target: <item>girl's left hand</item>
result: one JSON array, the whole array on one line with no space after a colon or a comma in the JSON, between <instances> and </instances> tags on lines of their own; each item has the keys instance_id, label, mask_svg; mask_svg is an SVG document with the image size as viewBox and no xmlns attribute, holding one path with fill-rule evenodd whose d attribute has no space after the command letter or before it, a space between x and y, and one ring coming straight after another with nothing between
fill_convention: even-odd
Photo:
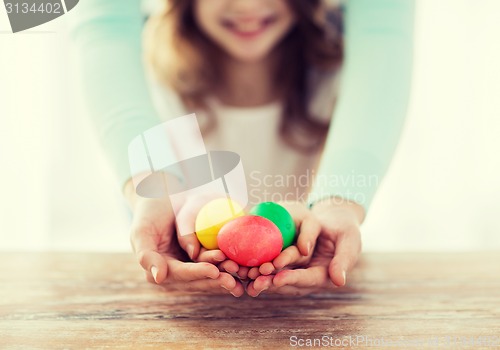
<instances>
[{"instance_id":1,"label":"girl's left hand","mask_svg":"<svg viewBox=\"0 0 500 350\"><path fill-rule=\"evenodd\" d=\"M291 215L294 220L297 231L296 243L286 248L271 262L264 263L261 266L248 269L248 278L254 280L261 275L267 276L276 273L282 269L287 268L293 268L306 265L311 259L317 239L321 231L321 227L320 223L311 211L303 203L289 201L287 202L279 202ZM241 270L246 270L241 266L238 275L241 275Z\"/></svg>"},{"instance_id":2,"label":"girl's left hand","mask_svg":"<svg viewBox=\"0 0 500 350\"><path fill-rule=\"evenodd\" d=\"M324 289L335 288L346 284L346 273L356 264L361 252L361 242L360 225L364 218L364 210L360 205L337 198L333 198L316 204L311 211L319 222L321 226L321 233L319 237L313 254L310 260L304 268L290 269L283 269L274 275L266 275L262 274L253 281L249 283L246 289L249 295L255 297L262 292L293 295L306 295Z\"/></svg>"}]
</instances>

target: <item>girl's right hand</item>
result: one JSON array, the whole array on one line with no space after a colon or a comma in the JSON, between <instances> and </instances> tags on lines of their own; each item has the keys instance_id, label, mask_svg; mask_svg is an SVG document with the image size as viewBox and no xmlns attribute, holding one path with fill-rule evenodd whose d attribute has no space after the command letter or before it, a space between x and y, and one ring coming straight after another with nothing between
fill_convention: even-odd
<instances>
[{"instance_id":1,"label":"girl's right hand","mask_svg":"<svg viewBox=\"0 0 500 350\"><path fill-rule=\"evenodd\" d=\"M145 270L147 281L160 285L166 288L191 292L228 293L238 297L244 293L244 289L241 283L228 273L219 271L218 267L214 265L220 257L215 253L201 252L197 246L196 252L190 252L192 256L198 262L189 262L189 258L181 247L187 248L188 244L193 242L194 235L176 236L175 216L170 204L168 197L156 199L139 197L135 192L132 182L126 184L126 195L133 212L133 219L130 238L133 249L140 264Z\"/></svg>"},{"instance_id":2,"label":"girl's right hand","mask_svg":"<svg viewBox=\"0 0 500 350\"><path fill-rule=\"evenodd\" d=\"M288 211L294 220L297 228L296 239L296 243L286 248L271 262L265 263L258 267L249 268L247 275L251 281L247 287L247 293L251 296L257 296L272 280L274 275L280 271L287 269L294 269L308 265L312 257L318 237L321 231L321 224L305 204L294 201L278 202Z\"/></svg>"}]
</instances>

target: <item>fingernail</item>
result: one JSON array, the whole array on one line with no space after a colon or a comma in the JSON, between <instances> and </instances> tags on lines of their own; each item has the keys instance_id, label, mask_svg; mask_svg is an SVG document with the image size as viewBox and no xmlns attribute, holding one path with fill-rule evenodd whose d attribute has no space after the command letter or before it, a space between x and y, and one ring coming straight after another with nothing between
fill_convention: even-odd
<instances>
[{"instance_id":1,"label":"fingernail","mask_svg":"<svg viewBox=\"0 0 500 350\"><path fill-rule=\"evenodd\" d=\"M156 282L157 282L157 278L158 270L156 266L152 266L151 268L151 272L155 281Z\"/></svg>"},{"instance_id":2,"label":"fingernail","mask_svg":"<svg viewBox=\"0 0 500 350\"><path fill-rule=\"evenodd\" d=\"M235 297L238 297L235 293L231 291L230 293Z\"/></svg>"},{"instance_id":3,"label":"fingernail","mask_svg":"<svg viewBox=\"0 0 500 350\"><path fill-rule=\"evenodd\" d=\"M186 249L188 254L191 259L193 259L194 249L194 245L190 243L190 244L187 245Z\"/></svg>"},{"instance_id":4,"label":"fingernail","mask_svg":"<svg viewBox=\"0 0 500 350\"><path fill-rule=\"evenodd\" d=\"M229 291L231 290L223 285L221 285L222 288L228 291Z\"/></svg>"},{"instance_id":5,"label":"fingernail","mask_svg":"<svg viewBox=\"0 0 500 350\"><path fill-rule=\"evenodd\" d=\"M263 288L256 296L258 296L266 290L269 288L267 287Z\"/></svg>"},{"instance_id":6,"label":"fingernail","mask_svg":"<svg viewBox=\"0 0 500 350\"><path fill-rule=\"evenodd\" d=\"M307 245L307 255L310 255L312 246L311 242L308 242Z\"/></svg>"},{"instance_id":7,"label":"fingernail","mask_svg":"<svg viewBox=\"0 0 500 350\"><path fill-rule=\"evenodd\" d=\"M342 274L344 282L344 286L346 283L346 271L344 270L343 269Z\"/></svg>"}]
</instances>

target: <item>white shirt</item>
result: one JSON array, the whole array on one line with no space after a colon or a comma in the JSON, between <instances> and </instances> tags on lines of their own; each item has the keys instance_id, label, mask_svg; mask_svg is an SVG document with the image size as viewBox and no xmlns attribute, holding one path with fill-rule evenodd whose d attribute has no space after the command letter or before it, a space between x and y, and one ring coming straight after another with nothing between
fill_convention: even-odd
<instances>
[{"instance_id":1,"label":"white shirt","mask_svg":"<svg viewBox=\"0 0 500 350\"><path fill-rule=\"evenodd\" d=\"M312 183L311 176L319 160L319 151L312 155L306 155L292 148L279 135L279 130L281 123L282 105L278 102L262 106L246 108L224 106L213 102L212 107L217 123L217 127L203 137L208 150L222 150L235 152L241 157L246 177L250 204L268 201L295 200L307 200L306 196Z\"/></svg>"},{"instance_id":2,"label":"white shirt","mask_svg":"<svg viewBox=\"0 0 500 350\"><path fill-rule=\"evenodd\" d=\"M253 205L260 202L269 201L297 200L306 203L308 194L313 184L313 177L317 170L322 150L320 149L313 154L305 154L295 149L286 143L280 135L280 129L282 114L282 104L278 102L256 107L234 107L221 104L214 99L210 99L209 104L217 125L204 135L205 145L208 151L231 151L240 155L246 177L249 205ZM172 90L152 81L151 83L153 100L160 116L164 120L185 115L193 112L186 110L179 98ZM329 119L331 114L339 82L338 75L332 75L331 79L325 80L311 106L311 111L322 120ZM206 121L206 115L204 111L195 112L199 123L202 127Z\"/></svg>"}]
</instances>

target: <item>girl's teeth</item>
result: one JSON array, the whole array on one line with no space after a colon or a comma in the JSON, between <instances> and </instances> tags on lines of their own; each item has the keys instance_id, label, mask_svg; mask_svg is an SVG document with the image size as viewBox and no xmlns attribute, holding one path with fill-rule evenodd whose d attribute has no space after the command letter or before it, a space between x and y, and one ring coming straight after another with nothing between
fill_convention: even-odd
<instances>
[{"instance_id":1,"label":"girl's teeth","mask_svg":"<svg viewBox=\"0 0 500 350\"><path fill-rule=\"evenodd\" d=\"M238 31L245 32L253 32L259 30L261 27L261 23L257 22L252 22L254 23L239 23L235 26Z\"/></svg>"}]
</instances>

